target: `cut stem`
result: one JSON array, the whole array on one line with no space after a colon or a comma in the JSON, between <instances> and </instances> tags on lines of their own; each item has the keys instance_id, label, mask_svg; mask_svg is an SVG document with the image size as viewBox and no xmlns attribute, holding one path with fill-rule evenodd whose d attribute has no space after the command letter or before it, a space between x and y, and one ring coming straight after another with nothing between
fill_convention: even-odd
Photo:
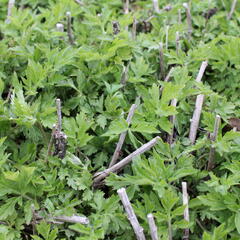
<instances>
[{"instance_id":1,"label":"cut stem","mask_svg":"<svg viewBox=\"0 0 240 240\"><path fill-rule=\"evenodd\" d=\"M137 21L135 16L134 16L132 28L132 39L135 40L136 40L137 26Z\"/></svg>"},{"instance_id":2,"label":"cut stem","mask_svg":"<svg viewBox=\"0 0 240 240\"><path fill-rule=\"evenodd\" d=\"M120 198L123 205L129 221L131 224L137 239L140 240L144 240L146 239L144 234L143 229L140 225L136 216L133 209L126 192L125 188L122 188L117 191L117 192Z\"/></svg>"},{"instance_id":3,"label":"cut stem","mask_svg":"<svg viewBox=\"0 0 240 240\"><path fill-rule=\"evenodd\" d=\"M221 122L221 118L218 114L215 119L214 130L213 134L210 135L211 144L213 144L216 140L218 133ZM207 170L210 171L213 169L214 165L215 149L215 147L211 146L210 149L209 158L208 163Z\"/></svg>"},{"instance_id":4,"label":"cut stem","mask_svg":"<svg viewBox=\"0 0 240 240\"><path fill-rule=\"evenodd\" d=\"M64 25L61 23L57 23L56 26L57 31L62 32L64 32Z\"/></svg>"},{"instance_id":5,"label":"cut stem","mask_svg":"<svg viewBox=\"0 0 240 240\"><path fill-rule=\"evenodd\" d=\"M183 6L186 10L187 19L188 29L188 34L189 38L191 38L192 32L192 18L190 8L188 4L189 3L183 3Z\"/></svg>"},{"instance_id":6,"label":"cut stem","mask_svg":"<svg viewBox=\"0 0 240 240\"><path fill-rule=\"evenodd\" d=\"M147 143L143 145L139 148L116 164L100 173L96 173L95 176L96 176L94 180L94 185L96 185L101 181L107 177L111 172L116 172L120 170L124 167L129 163L131 162L133 158L147 151L157 144L157 143L160 138L161 137L157 136Z\"/></svg>"},{"instance_id":7,"label":"cut stem","mask_svg":"<svg viewBox=\"0 0 240 240\"><path fill-rule=\"evenodd\" d=\"M173 143L174 131L174 126L176 118L176 117L177 116L173 115L169 117L171 118L169 119L172 124L172 131L170 135L168 135L168 139L167 142L171 145ZM171 106L176 107L177 105L177 100L175 97L173 100L172 98L171 105Z\"/></svg>"},{"instance_id":8,"label":"cut stem","mask_svg":"<svg viewBox=\"0 0 240 240\"><path fill-rule=\"evenodd\" d=\"M160 67L160 75L161 73L160 79L162 79L162 81L165 77L164 62L164 57L163 48L163 44L164 43L160 42L159 47L159 57L160 63L159 61Z\"/></svg>"},{"instance_id":9,"label":"cut stem","mask_svg":"<svg viewBox=\"0 0 240 240\"><path fill-rule=\"evenodd\" d=\"M190 219L189 218L189 208L188 204L189 202L187 188L187 184L186 182L182 182L182 187L183 201L183 205L186 205L186 207L184 211L184 221L185 219L188 223ZM189 228L185 228L187 229L184 229L184 234L183 239L185 240L189 240Z\"/></svg>"},{"instance_id":10,"label":"cut stem","mask_svg":"<svg viewBox=\"0 0 240 240\"><path fill-rule=\"evenodd\" d=\"M58 122L57 126L57 130L60 132L62 128L62 121L61 106L61 100L60 99L56 99L57 110Z\"/></svg>"},{"instance_id":11,"label":"cut stem","mask_svg":"<svg viewBox=\"0 0 240 240\"><path fill-rule=\"evenodd\" d=\"M74 45L74 39L72 29L72 25L71 20L72 22L71 12L67 11L69 12L66 12L67 20L67 31L69 42L71 45Z\"/></svg>"},{"instance_id":12,"label":"cut stem","mask_svg":"<svg viewBox=\"0 0 240 240\"><path fill-rule=\"evenodd\" d=\"M127 131L126 131L122 133L121 133L114 153L111 161L109 165L109 167L112 167L117 161L119 157L120 152L122 148L122 146L125 140L127 133ZM128 126L130 125L132 118L137 107L137 105L135 104L133 104L130 109L128 114L127 119Z\"/></svg>"},{"instance_id":13,"label":"cut stem","mask_svg":"<svg viewBox=\"0 0 240 240\"><path fill-rule=\"evenodd\" d=\"M203 94L199 94L201 95L198 95L196 100L195 107L195 108L192 119L191 118L191 123L190 128L189 137L191 144L193 144L195 143L197 131L199 124L202 108L203 103L204 99L204 95ZM208 64L208 62L207 61L203 61L197 77L196 80L196 82L200 82L202 79L204 73Z\"/></svg>"},{"instance_id":14,"label":"cut stem","mask_svg":"<svg viewBox=\"0 0 240 240\"><path fill-rule=\"evenodd\" d=\"M180 38L178 30L176 33L176 52L179 57L179 53L181 49L180 42Z\"/></svg>"},{"instance_id":15,"label":"cut stem","mask_svg":"<svg viewBox=\"0 0 240 240\"><path fill-rule=\"evenodd\" d=\"M160 13L159 4L158 0L153 0L153 6L154 12L159 13Z\"/></svg>"},{"instance_id":16,"label":"cut stem","mask_svg":"<svg viewBox=\"0 0 240 240\"><path fill-rule=\"evenodd\" d=\"M227 20L230 20L231 19L236 7L237 1L238 0L233 0L232 2L231 9L227 17Z\"/></svg>"},{"instance_id":17,"label":"cut stem","mask_svg":"<svg viewBox=\"0 0 240 240\"><path fill-rule=\"evenodd\" d=\"M54 138L56 130L56 126L54 123L52 130L51 136L48 146L47 156L52 156L52 148L54 140Z\"/></svg>"},{"instance_id":18,"label":"cut stem","mask_svg":"<svg viewBox=\"0 0 240 240\"><path fill-rule=\"evenodd\" d=\"M12 15L12 8L13 8L15 4L15 0L9 0L8 5L7 17L5 22L8 24L11 22L11 19L10 19Z\"/></svg>"},{"instance_id":19,"label":"cut stem","mask_svg":"<svg viewBox=\"0 0 240 240\"><path fill-rule=\"evenodd\" d=\"M158 237L158 232L157 227L155 223L153 214L151 213L147 215L148 222L150 230L152 240L156 240L160 239Z\"/></svg>"}]
</instances>

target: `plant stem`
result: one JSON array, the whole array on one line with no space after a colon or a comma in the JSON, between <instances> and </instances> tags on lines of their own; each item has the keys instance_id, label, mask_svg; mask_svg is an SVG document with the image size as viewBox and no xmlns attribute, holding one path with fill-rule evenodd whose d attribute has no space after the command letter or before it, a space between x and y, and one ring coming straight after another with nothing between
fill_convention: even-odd
<instances>
[{"instance_id":1,"label":"plant stem","mask_svg":"<svg viewBox=\"0 0 240 240\"><path fill-rule=\"evenodd\" d=\"M182 182L182 187L183 201L183 205L186 205L186 207L184 211L184 221L185 219L188 223L189 221L189 212L188 201L189 203L187 188L187 184L186 182ZM183 239L185 240L189 240L189 228L185 228L187 229L184 229L184 234Z\"/></svg>"},{"instance_id":2,"label":"plant stem","mask_svg":"<svg viewBox=\"0 0 240 240\"><path fill-rule=\"evenodd\" d=\"M168 50L168 46L169 32L169 25L167 25L166 28L166 39L165 46L166 50Z\"/></svg>"},{"instance_id":3,"label":"plant stem","mask_svg":"<svg viewBox=\"0 0 240 240\"><path fill-rule=\"evenodd\" d=\"M169 215L168 226L168 240L172 240L173 239L172 236L172 228L171 219Z\"/></svg>"},{"instance_id":4,"label":"plant stem","mask_svg":"<svg viewBox=\"0 0 240 240\"><path fill-rule=\"evenodd\" d=\"M177 56L179 56L179 53L181 49L180 42L180 38L178 30L176 33L176 48Z\"/></svg>"},{"instance_id":5,"label":"plant stem","mask_svg":"<svg viewBox=\"0 0 240 240\"><path fill-rule=\"evenodd\" d=\"M158 232L157 227L155 223L153 214L151 213L147 215L148 222L150 230L152 240L156 240L160 239L158 237Z\"/></svg>"},{"instance_id":6,"label":"plant stem","mask_svg":"<svg viewBox=\"0 0 240 240\"><path fill-rule=\"evenodd\" d=\"M171 145L173 142L174 130L174 126L176 117L177 116L173 115L171 116L170 117L170 122L171 122L173 127L172 128L172 132L169 136L168 134L168 138L167 142ZM171 106L176 107L177 105L177 100L175 97L173 100L172 98L171 105Z\"/></svg>"},{"instance_id":7,"label":"plant stem","mask_svg":"<svg viewBox=\"0 0 240 240\"><path fill-rule=\"evenodd\" d=\"M62 128L62 121L61 106L61 100L60 99L56 99L57 113L58 119L57 130L60 132Z\"/></svg>"},{"instance_id":8,"label":"plant stem","mask_svg":"<svg viewBox=\"0 0 240 240\"><path fill-rule=\"evenodd\" d=\"M133 209L126 192L125 188L122 188L117 191L117 192L120 198L125 210L129 220L135 233L137 239L140 240L144 240L146 239L144 233L143 234L143 229L140 225L136 216Z\"/></svg>"},{"instance_id":9,"label":"plant stem","mask_svg":"<svg viewBox=\"0 0 240 240\"><path fill-rule=\"evenodd\" d=\"M132 39L135 40L136 40L136 36L137 22L136 17L134 16L132 28Z\"/></svg>"},{"instance_id":10,"label":"plant stem","mask_svg":"<svg viewBox=\"0 0 240 240\"><path fill-rule=\"evenodd\" d=\"M192 33L192 18L190 8L188 4L189 3L183 3L183 6L186 10L187 19L188 29L188 34L190 40Z\"/></svg>"},{"instance_id":11,"label":"plant stem","mask_svg":"<svg viewBox=\"0 0 240 240\"><path fill-rule=\"evenodd\" d=\"M236 7L237 1L238 0L233 0L232 2L231 9L227 17L227 20L230 20L231 19Z\"/></svg>"},{"instance_id":12,"label":"plant stem","mask_svg":"<svg viewBox=\"0 0 240 240\"><path fill-rule=\"evenodd\" d=\"M181 24L182 22L181 9L178 9L178 24Z\"/></svg>"},{"instance_id":13,"label":"plant stem","mask_svg":"<svg viewBox=\"0 0 240 240\"><path fill-rule=\"evenodd\" d=\"M117 144L116 148L111 161L109 165L109 167L112 167L117 161L117 160L119 157L120 152L126 136L127 135L127 131L125 131L120 134L119 140ZM137 105L135 104L133 104L130 109L128 114L127 119L128 126L130 125L132 118L137 107Z\"/></svg>"},{"instance_id":14,"label":"plant stem","mask_svg":"<svg viewBox=\"0 0 240 240\"><path fill-rule=\"evenodd\" d=\"M139 148L116 164L100 173L96 173L95 176L96 176L94 180L94 185L96 185L101 181L107 177L111 172L116 172L120 170L124 167L129 163L131 162L133 158L147 151L157 144L157 143L160 138L161 137L157 136L147 143L143 145Z\"/></svg>"},{"instance_id":15,"label":"plant stem","mask_svg":"<svg viewBox=\"0 0 240 240\"><path fill-rule=\"evenodd\" d=\"M8 4L8 8L7 17L5 22L8 24L12 21L10 19L12 15L12 8L13 8L15 4L15 0L9 0Z\"/></svg>"},{"instance_id":16,"label":"plant stem","mask_svg":"<svg viewBox=\"0 0 240 240\"><path fill-rule=\"evenodd\" d=\"M71 45L74 45L74 39L72 30L72 26L71 19L72 21L71 12L67 11L69 12L66 12L67 20L67 31L69 42Z\"/></svg>"},{"instance_id":17,"label":"plant stem","mask_svg":"<svg viewBox=\"0 0 240 240\"><path fill-rule=\"evenodd\" d=\"M196 100L194 113L193 114L193 118L192 116L191 122L189 136L190 141L193 145L195 143L197 131L199 125L200 117L202 109L202 107L204 99L204 95L203 94L199 94L201 95L198 95ZM208 62L207 61L203 61L197 77L196 80L196 82L200 82L201 81L206 68L208 64Z\"/></svg>"},{"instance_id":18,"label":"plant stem","mask_svg":"<svg viewBox=\"0 0 240 240\"><path fill-rule=\"evenodd\" d=\"M161 77L159 78L163 80L165 77L164 62L163 46L163 45L162 41L161 43L160 41L159 48L159 57L160 63L159 61L160 67L160 71Z\"/></svg>"},{"instance_id":19,"label":"plant stem","mask_svg":"<svg viewBox=\"0 0 240 240\"><path fill-rule=\"evenodd\" d=\"M213 144L216 140L218 133L221 122L221 118L218 114L215 119L214 130L214 131L212 135L210 135L211 144ZM215 148L211 146L210 148L209 157L208 163L207 170L210 171L213 169L214 165Z\"/></svg>"},{"instance_id":20,"label":"plant stem","mask_svg":"<svg viewBox=\"0 0 240 240\"><path fill-rule=\"evenodd\" d=\"M152 0L153 2L153 6L154 12L159 13L160 13L159 4L158 0Z\"/></svg>"}]
</instances>

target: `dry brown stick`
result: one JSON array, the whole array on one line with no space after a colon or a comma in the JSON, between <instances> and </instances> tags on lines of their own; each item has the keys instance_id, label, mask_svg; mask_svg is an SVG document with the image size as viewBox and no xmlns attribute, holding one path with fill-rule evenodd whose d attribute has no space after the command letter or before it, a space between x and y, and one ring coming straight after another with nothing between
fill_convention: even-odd
<instances>
[{"instance_id":1,"label":"dry brown stick","mask_svg":"<svg viewBox=\"0 0 240 240\"><path fill-rule=\"evenodd\" d=\"M15 4L15 0L9 0L8 4L8 8L7 17L5 22L8 24L12 21L10 19L12 15L12 8L13 8Z\"/></svg>"},{"instance_id":2,"label":"dry brown stick","mask_svg":"<svg viewBox=\"0 0 240 240\"><path fill-rule=\"evenodd\" d=\"M164 57L163 48L163 44L164 43L160 42L159 47L159 57L160 63L159 61L160 67L160 71L161 77L159 78L163 80L165 77L164 62Z\"/></svg>"},{"instance_id":3,"label":"dry brown stick","mask_svg":"<svg viewBox=\"0 0 240 240\"><path fill-rule=\"evenodd\" d=\"M215 119L214 129L213 134L210 135L210 139L212 145L216 140L218 133L221 122L221 118L218 114ZM210 171L213 169L214 165L215 148L216 147L211 146L210 150L208 163L207 170Z\"/></svg>"},{"instance_id":4,"label":"dry brown stick","mask_svg":"<svg viewBox=\"0 0 240 240\"><path fill-rule=\"evenodd\" d=\"M167 142L171 145L173 142L174 130L174 126L176 117L177 116L173 115L171 116L170 117L170 123L171 121L173 128L172 126L172 130L171 134L168 135L168 137ZM173 100L172 98L171 105L171 106L176 107L177 105L177 100L175 97Z\"/></svg>"},{"instance_id":5,"label":"dry brown stick","mask_svg":"<svg viewBox=\"0 0 240 240\"><path fill-rule=\"evenodd\" d=\"M232 2L231 9L227 17L227 20L230 20L231 19L236 7L237 1L238 0L233 0Z\"/></svg>"},{"instance_id":6,"label":"dry brown stick","mask_svg":"<svg viewBox=\"0 0 240 240\"><path fill-rule=\"evenodd\" d=\"M71 20L72 22L71 12L67 11L69 12L66 12L67 20L67 31L69 43L72 45L74 45L74 39L72 29L72 25Z\"/></svg>"},{"instance_id":7,"label":"dry brown stick","mask_svg":"<svg viewBox=\"0 0 240 240\"><path fill-rule=\"evenodd\" d=\"M189 3L183 3L183 6L186 10L187 20L188 28L188 32L189 38L191 38L192 32L192 18L190 8L188 4Z\"/></svg>"},{"instance_id":8,"label":"dry brown stick","mask_svg":"<svg viewBox=\"0 0 240 240\"><path fill-rule=\"evenodd\" d=\"M183 205L186 205L184 212L184 221L185 219L188 223L189 221L189 212L188 201L189 203L187 188L187 184L186 182L182 182L182 187L183 201ZM189 228L185 228L187 229L184 229L184 234L183 239L185 240L189 240Z\"/></svg>"},{"instance_id":9,"label":"dry brown stick","mask_svg":"<svg viewBox=\"0 0 240 240\"><path fill-rule=\"evenodd\" d=\"M155 223L153 214L151 213L147 215L148 222L150 230L152 240L156 240L160 239L158 237L158 232L157 227Z\"/></svg>"},{"instance_id":10,"label":"dry brown stick","mask_svg":"<svg viewBox=\"0 0 240 240\"><path fill-rule=\"evenodd\" d=\"M116 172L120 170L124 167L129 163L131 162L133 158L147 151L157 144L157 143L160 138L161 137L157 136L147 143L143 145L132 153L111 167L105 170L100 173L96 173L95 176L96 176L94 180L94 185L96 185L101 181L107 177L111 172Z\"/></svg>"},{"instance_id":11,"label":"dry brown stick","mask_svg":"<svg viewBox=\"0 0 240 240\"><path fill-rule=\"evenodd\" d=\"M193 118L192 116L191 122L189 136L190 141L193 145L195 143L197 131L199 124L200 117L202 109L202 107L204 99L204 95L203 94L199 94L201 95L198 95L196 100L194 113L193 114ZM203 61L197 77L196 80L196 82L200 82L202 79L204 73L208 64L208 62L207 61Z\"/></svg>"},{"instance_id":12,"label":"dry brown stick","mask_svg":"<svg viewBox=\"0 0 240 240\"><path fill-rule=\"evenodd\" d=\"M122 146L125 140L127 133L127 131L120 133L120 135L119 140L117 144L116 148L111 161L109 165L109 167L111 167L115 164L116 164L117 161L119 157L121 149L122 149ZM135 104L133 104L130 109L128 114L127 119L128 126L130 125L132 118L137 107L137 105Z\"/></svg>"},{"instance_id":13,"label":"dry brown stick","mask_svg":"<svg viewBox=\"0 0 240 240\"><path fill-rule=\"evenodd\" d=\"M140 225L136 216L133 209L126 192L125 188L122 188L117 191L117 192L120 198L126 212L128 219L131 224L137 239L140 240L144 240L146 239L144 234L143 229Z\"/></svg>"},{"instance_id":14,"label":"dry brown stick","mask_svg":"<svg viewBox=\"0 0 240 240\"><path fill-rule=\"evenodd\" d=\"M153 6L154 12L159 13L160 13L159 4L158 0L152 0L153 2Z\"/></svg>"}]
</instances>

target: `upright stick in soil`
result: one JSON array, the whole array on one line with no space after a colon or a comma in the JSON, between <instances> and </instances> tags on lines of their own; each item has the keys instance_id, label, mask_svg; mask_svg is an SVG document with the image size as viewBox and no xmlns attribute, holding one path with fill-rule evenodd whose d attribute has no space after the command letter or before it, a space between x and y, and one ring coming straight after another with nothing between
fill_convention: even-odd
<instances>
[{"instance_id":1,"label":"upright stick in soil","mask_svg":"<svg viewBox=\"0 0 240 240\"><path fill-rule=\"evenodd\" d=\"M72 29L72 25L71 20L72 22L71 12L68 11L66 14L67 18L67 31L69 42L72 46L74 43L74 39Z\"/></svg>"},{"instance_id":2,"label":"upright stick in soil","mask_svg":"<svg viewBox=\"0 0 240 240\"><path fill-rule=\"evenodd\" d=\"M200 116L201 116L202 107L204 99L204 95L203 94L199 94L201 95L198 95L196 100L194 114L193 112L193 116L191 120L190 130L189 135L189 139L192 144L194 144L196 139L197 130L199 125ZM203 61L197 77L196 80L196 82L200 82L201 81L206 68L208 64L208 62L207 61Z\"/></svg>"},{"instance_id":3,"label":"upright stick in soil","mask_svg":"<svg viewBox=\"0 0 240 240\"><path fill-rule=\"evenodd\" d=\"M171 145L173 143L174 131L174 126L176 117L177 116L173 115L171 116L170 117L170 123L171 121L173 128L172 126L172 131L170 135L168 135L168 137L167 142ZM171 105L171 106L176 107L177 105L177 100L175 97L173 100L172 98Z\"/></svg>"},{"instance_id":4,"label":"upright stick in soil","mask_svg":"<svg viewBox=\"0 0 240 240\"><path fill-rule=\"evenodd\" d=\"M186 10L187 20L188 28L188 32L189 38L191 38L192 32L192 18L190 8L188 4L189 3L183 3L183 6Z\"/></svg>"},{"instance_id":5,"label":"upright stick in soil","mask_svg":"<svg viewBox=\"0 0 240 240\"><path fill-rule=\"evenodd\" d=\"M158 237L158 232L157 227L155 223L153 214L151 213L147 215L148 222L150 230L152 240L156 240L160 239Z\"/></svg>"},{"instance_id":6,"label":"upright stick in soil","mask_svg":"<svg viewBox=\"0 0 240 240\"><path fill-rule=\"evenodd\" d=\"M163 45L162 41L161 43L160 41L159 48L159 56L160 64L159 62L160 66L160 75L161 73L160 79L162 79L162 81L165 77L164 62L163 46Z\"/></svg>"},{"instance_id":7,"label":"upright stick in soil","mask_svg":"<svg viewBox=\"0 0 240 240\"><path fill-rule=\"evenodd\" d=\"M159 4L158 0L152 0L153 2L153 6L154 12L159 13L160 13Z\"/></svg>"},{"instance_id":8,"label":"upright stick in soil","mask_svg":"<svg viewBox=\"0 0 240 240\"><path fill-rule=\"evenodd\" d=\"M121 149L122 149L122 146L124 142L125 138L127 134L127 131L126 131L122 133L121 132L119 139L119 140L111 161L109 165L109 167L112 167L117 161L119 157ZM132 118L137 107L137 105L135 104L133 104L130 109L129 112L128 117L127 115L127 120L126 120L128 124L129 125L130 125Z\"/></svg>"},{"instance_id":9,"label":"upright stick in soil","mask_svg":"<svg viewBox=\"0 0 240 240\"><path fill-rule=\"evenodd\" d=\"M190 219L189 218L189 212L188 201L189 203L187 188L187 184L186 182L182 182L182 187L183 201L183 205L186 205L186 207L184 211L184 221L185 219L188 223ZM185 229L184 230L184 234L183 239L185 240L189 240L189 228Z\"/></svg>"},{"instance_id":10,"label":"upright stick in soil","mask_svg":"<svg viewBox=\"0 0 240 240\"><path fill-rule=\"evenodd\" d=\"M132 207L126 192L125 188L122 188L117 191L117 192L120 198L126 212L129 220L132 226L135 233L137 239L140 240L144 240L146 239L144 234L143 229L140 225Z\"/></svg>"},{"instance_id":11,"label":"upright stick in soil","mask_svg":"<svg viewBox=\"0 0 240 240\"><path fill-rule=\"evenodd\" d=\"M231 19L236 7L237 1L238 0L233 0L232 2L231 9L227 17L228 21L229 20Z\"/></svg>"},{"instance_id":12,"label":"upright stick in soil","mask_svg":"<svg viewBox=\"0 0 240 240\"><path fill-rule=\"evenodd\" d=\"M216 140L218 133L221 122L221 118L218 114L215 119L214 130L213 134L210 135L210 139L212 145L213 144ZM207 170L210 171L213 169L214 165L215 148L212 146L211 146L210 150L208 163Z\"/></svg>"},{"instance_id":13,"label":"upright stick in soil","mask_svg":"<svg viewBox=\"0 0 240 240\"><path fill-rule=\"evenodd\" d=\"M13 8L15 4L15 0L9 0L8 5L8 10L7 14L6 23L10 23L12 21L10 19L12 15L12 8Z\"/></svg>"}]
</instances>

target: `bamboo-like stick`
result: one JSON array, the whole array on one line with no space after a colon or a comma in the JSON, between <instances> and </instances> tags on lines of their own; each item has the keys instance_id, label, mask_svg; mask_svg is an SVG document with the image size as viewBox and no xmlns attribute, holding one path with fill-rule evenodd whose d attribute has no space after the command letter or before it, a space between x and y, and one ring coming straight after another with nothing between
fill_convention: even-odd
<instances>
[{"instance_id":1,"label":"bamboo-like stick","mask_svg":"<svg viewBox=\"0 0 240 240\"><path fill-rule=\"evenodd\" d=\"M158 232L157 227L155 223L153 214L151 213L147 215L148 222L150 230L152 240L156 240L160 239L158 237Z\"/></svg>"},{"instance_id":2,"label":"bamboo-like stick","mask_svg":"<svg viewBox=\"0 0 240 240\"><path fill-rule=\"evenodd\" d=\"M189 221L189 210L188 201L189 203L187 188L187 184L186 182L182 182L182 187L183 201L183 205L186 205L186 207L184 211L184 221L185 219L188 223ZM185 229L184 230L184 234L183 239L185 240L189 240L189 228Z\"/></svg>"},{"instance_id":3,"label":"bamboo-like stick","mask_svg":"<svg viewBox=\"0 0 240 240\"><path fill-rule=\"evenodd\" d=\"M137 239L138 240L144 240L146 239L144 234L143 229L140 225L136 216L133 209L126 192L125 188L120 188L117 192L120 198L126 212L128 219L131 224Z\"/></svg>"},{"instance_id":4,"label":"bamboo-like stick","mask_svg":"<svg viewBox=\"0 0 240 240\"><path fill-rule=\"evenodd\" d=\"M132 28L132 39L135 40L136 40L137 28L137 21L135 16L134 16Z\"/></svg>"},{"instance_id":5,"label":"bamboo-like stick","mask_svg":"<svg viewBox=\"0 0 240 240\"><path fill-rule=\"evenodd\" d=\"M178 9L178 24L181 24L182 22L181 9Z\"/></svg>"},{"instance_id":6,"label":"bamboo-like stick","mask_svg":"<svg viewBox=\"0 0 240 240\"><path fill-rule=\"evenodd\" d=\"M117 144L116 148L111 161L109 165L109 167L111 167L115 164L116 164L117 161L119 157L120 152L122 148L122 146L125 140L127 133L127 131L120 133L120 135L119 140ZM137 107L137 105L135 104L133 104L130 109L128 114L127 119L128 126L130 125L132 118Z\"/></svg>"},{"instance_id":7,"label":"bamboo-like stick","mask_svg":"<svg viewBox=\"0 0 240 240\"><path fill-rule=\"evenodd\" d=\"M64 25L61 23L57 23L56 26L57 31L62 32L64 32Z\"/></svg>"},{"instance_id":8,"label":"bamboo-like stick","mask_svg":"<svg viewBox=\"0 0 240 240\"><path fill-rule=\"evenodd\" d=\"M71 12L67 11L69 12L66 12L67 20L67 31L69 43L72 45L74 44L74 39L72 30L72 26L71 19L72 21Z\"/></svg>"},{"instance_id":9,"label":"bamboo-like stick","mask_svg":"<svg viewBox=\"0 0 240 240\"><path fill-rule=\"evenodd\" d=\"M192 33L192 18L190 8L188 4L189 3L183 3L183 6L186 10L187 20L188 28L188 32L189 38L191 37Z\"/></svg>"},{"instance_id":10,"label":"bamboo-like stick","mask_svg":"<svg viewBox=\"0 0 240 240\"><path fill-rule=\"evenodd\" d=\"M174 129L174 125L176 118L176 117L177 116L174 115L170 116L170 121L172 124L173 125L171 134L169 135L168 136L167 142L171 145L173 143ZM171 105L171 106L176 107L177 105L177 100L175 97L173 100L172 98Z\"/></svg>"},{"instance_id":11,"label":"bamboo-like stick","mask_svg":"<svg viewBox=\"0 0 240 240\"><path fill-rule=\"evenodd\" d=\"M159 78L163 80L165 77L164 62L164 57L163 48L163 44L164 43L160 42L159 47L159 59L160 63L159 61L160 67L160 71L161 77Z\"/></svg>"},{"instance_id":12,"label":"bamboo-like stick","mask_svg":"<svg viewBox=\"0 0 240 240\"><path fill-rule=\"evenodd\" d=\"M7 17L5 22L8 24L12 21L10 19L12 15L12 8L13 8L15 4L15 0L9 0L8 5Z\"/></svg>"},{"instance_id":13,"label":"bamboo-like stick","mask_svg":"<svg viewBox=\"0 0 240 240\"><path fill-rule=\"evenodd\" d=\"M129 0L125 0L124 5L124 14L128 14L129 12Z\"/></svg>"},{"instance_id":14,"label":"bamboo-like stick","mask_svg":"<svg viewBox=\"0 0 240 240\"><path fill-rule=\"evenodd\" d=\"M178 56L179 54L179 52L181 48L180 43L180 38L178 30L176 33L176 51Z\"/></svg>"},{"instance_id":15,"label":"bamboo-like stick","mask_svg":"<svg viewBox=\"0 0 240 240\"><path fill-rule=\"evenodd\" d=\"M233 0L232 2L231 9L227 17L227 20L230 20L231 19L236 7L237 1L238 0Z\"/></svg>"},{"instance_id":16,"label":"bamboo-like stick","mask_svg":"<svg viewBox=\"0 0 240 240\"><path fill-rule=\"evenodd\" d=\"M166 50L168 50L168 46L169 32L169 25L167 25L166 28L166 39L165 46Z\"/></svg>"},{"instance_id":17,"label":"bamboo-like stick","mask_svg":"<svg viewBox=\"0 0 240 240\"><path fill-rule=\"evenodd\" d=\"M200 116L201 116L202 107L204 99L204 95L203 94L199 94L201 95L198 95L196 100L195 107L195 108L192 119L191 120L190 130L189 134L189 138L191 143L194 144L194 143L196 139L197 130L199 125ZM196 82L200 82L202 79L204 73L208 64L208 62L207 61L203 61L197 77L196 80Z\"/></svg>"},{"instance_id":18,"label":"bamboo-like stick","mask_svg":"<svg viewBox=\"0 0 240 240\"><path fill-rule=\"evenodd\" d=\"M153 6L154 12L159 13L160 13L159 4L158 0L152 0L153 4Z\"/></svg>"},{"instance_id":19,"label":"bamboo-like stick","mask_svg":"<svg viewBox=\"0 0 240 240\"><path fill-rule=\"evenodd\" d=\"M157 144L157 143L160 138L161 137L157 136L147 143L143 145L139 148L116 164L100 173L96 173L95 176L96 176L94 180L94 185L96 185L101 181L107 177L111 172L116 172L120 170L124 167L129 163L131 162L133 158L147 151Z\"/></svg>"},{"instance_id":20,"label":"bamboo-like stick","mask_svg":"<svg viewBox=\"0 0 240 240\"><path fill-rule=\"evenodd\" d=\"M59 132L61 131L62 127L62 121L61 106L61 100L60 99L56 99L57 111L58 121L57 128Z\"/></svg>"},{"instance_id":21,"label":"bamboo-like stick","mask_svg":"<svg viewBox=\"0 0 240 240\"><path fill-rule=\"evenodd\" d=\"M218 133L221 122L221 118L218 114L215 119L214 129L213 134L210 135L211 144L213 144L216 140ZM213 169L214 165L215 148L211 146L210 150L208 163L207 170L210 171Z\"/></svg>"},{"instance_id":22,"label":"bamboo-like stick","mask_svg":"<svg viewBox=\"0 0 240 240\"><path fill-rule=\"evenodd\" d=\"M121 83L124 87L125 86L128 78L129 65L129 61L126 66L123 66L123 70L121 78Z\"/></svg>"}]
</instances>

